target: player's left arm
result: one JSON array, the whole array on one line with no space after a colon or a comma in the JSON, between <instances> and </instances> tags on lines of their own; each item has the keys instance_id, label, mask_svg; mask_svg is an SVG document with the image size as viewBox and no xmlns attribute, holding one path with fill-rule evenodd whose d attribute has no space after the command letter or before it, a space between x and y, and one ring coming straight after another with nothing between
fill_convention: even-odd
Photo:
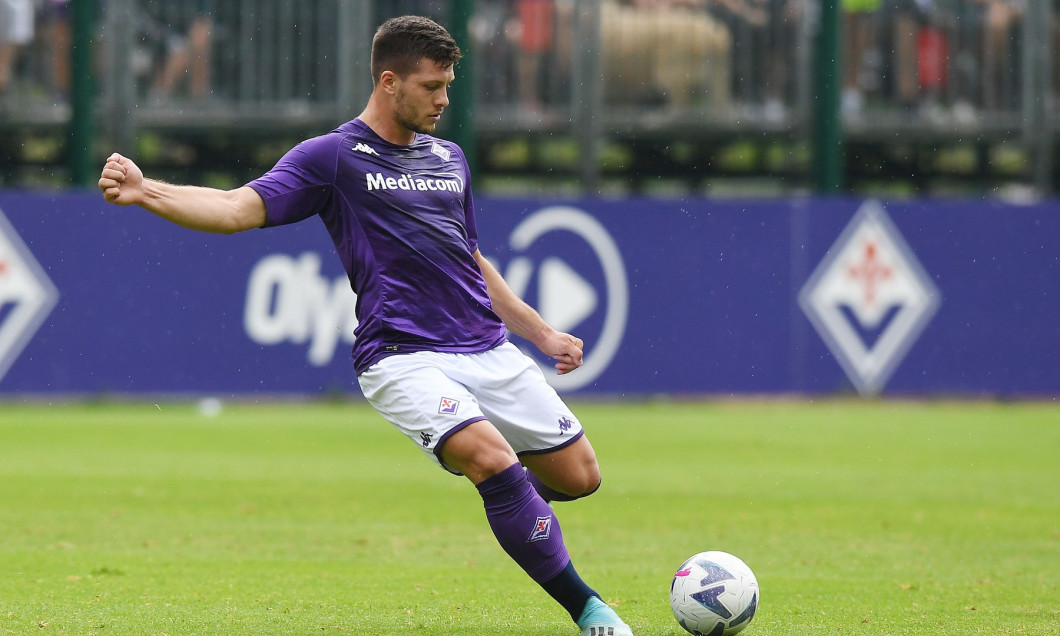
<instances>
[{"instance_id":1,"label":"player's left arm","mask_svg":"<svg viewBox=\"0 0 1060 636\"><path fill-rule=\"evenodd\" d=\"M583 356L583 341L572 335L558 331L549 325L538 312L514 293L494 266L477 249L473 254L483 274L494 311L513 333L530 341L544 353L556 360L555 367L559 374L569 373L582 364Z\"/></svg>"}]
</instances>

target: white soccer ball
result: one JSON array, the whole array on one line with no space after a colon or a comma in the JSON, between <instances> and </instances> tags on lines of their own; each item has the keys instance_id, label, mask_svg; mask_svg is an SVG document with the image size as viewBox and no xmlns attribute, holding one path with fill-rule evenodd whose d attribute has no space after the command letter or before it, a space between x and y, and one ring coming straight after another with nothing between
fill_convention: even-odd
<instances>
[{"instance_id":1,"label":"white soccer ball","mask_svg":"<svg viewBox=\"0 0 1060 636\"><path fill-rule=\"evenodd\" d=\"M756 612L759 600L759 587L754 573L742 560L731 554L719 551L708 551L694 555L683 563L674 576L671 588L670 600L673 613L679 624L693 636L730 636L741 631L750 623Z\"/></svg>"}]
</instances>

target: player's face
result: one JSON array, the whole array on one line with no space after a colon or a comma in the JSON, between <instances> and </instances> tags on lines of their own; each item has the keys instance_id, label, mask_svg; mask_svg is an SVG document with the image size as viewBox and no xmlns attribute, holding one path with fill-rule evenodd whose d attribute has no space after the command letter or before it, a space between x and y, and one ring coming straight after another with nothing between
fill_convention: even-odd
<instances>
[{"instance_id":1,"label":"player's face","mask_svg":"<svg viewBox=\"0 0 1060 636\"><path fill-rule=\"evenodd\" d=\"M397 123L409 130L418 133L430 133L434 131L443 111L449 104L447 89L449 85L456 77L452 66L444 66L428 59L422 59L414 71L399 80L396 87L394 101L394 115Z\"/></svg>"}]
</instances>

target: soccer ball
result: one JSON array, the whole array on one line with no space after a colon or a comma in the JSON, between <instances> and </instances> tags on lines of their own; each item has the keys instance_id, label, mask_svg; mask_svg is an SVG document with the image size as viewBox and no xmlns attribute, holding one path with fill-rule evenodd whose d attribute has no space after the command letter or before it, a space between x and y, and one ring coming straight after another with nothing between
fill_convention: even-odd
<instances>
[{"instance_id":1,"label":"soccer ball","mask_svg":"<svg viewBox=\"0 0 1060 636\"><path fill-rule=\"evenodd\" d=\"M731 636L743 630L754 617L759 602L759 590L756 578L750 568L740 559L728 553L719 551L708 551L691 556L676 572L671 587L670 600L673 613L679 624L693 636Z\"/></svg>"}]
</instances>

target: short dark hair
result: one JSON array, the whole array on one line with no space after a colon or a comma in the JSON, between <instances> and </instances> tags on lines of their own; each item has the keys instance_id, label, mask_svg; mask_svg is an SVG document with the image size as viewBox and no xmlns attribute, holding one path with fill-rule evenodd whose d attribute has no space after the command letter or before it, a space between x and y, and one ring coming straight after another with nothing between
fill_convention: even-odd
<instances>
[{"instance_id":1,"label":"short dark hair","mask_svg":"<svg viewBox=\"0 0 1060 636\"><path fill-rule=\"evenodd\" d=\"M426 17L416 16L402 16L385 21L377 30L373 39L371 61L371 70L374 83L378 83L384 71L389 70L400 76L404 76L413 71L421 60L426 58L447 67L455 65L460 59L462 54L456 42L444 27Z\"/></svg>"}]
</instances>

